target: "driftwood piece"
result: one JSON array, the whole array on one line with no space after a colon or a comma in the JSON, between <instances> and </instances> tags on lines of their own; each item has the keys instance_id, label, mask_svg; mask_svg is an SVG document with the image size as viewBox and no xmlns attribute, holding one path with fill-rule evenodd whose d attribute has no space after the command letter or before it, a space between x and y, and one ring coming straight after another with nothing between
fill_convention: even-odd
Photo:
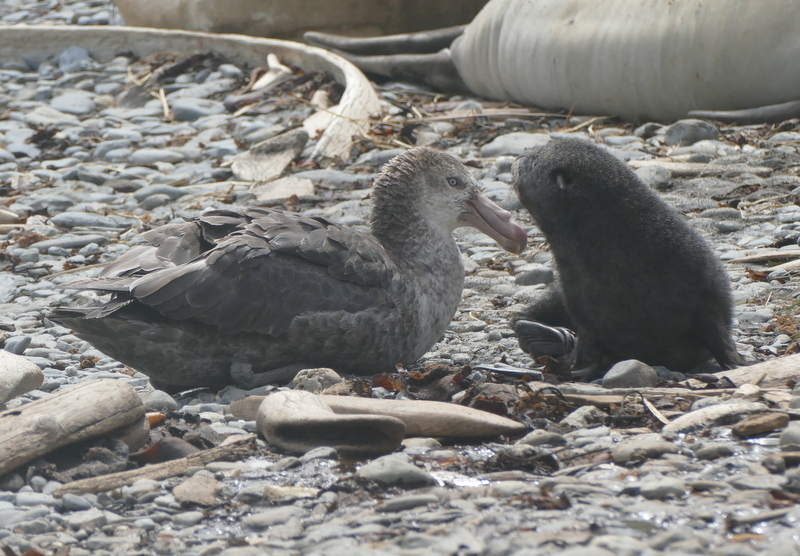
<instances>
[{"instance_id":1,"label":"driftwood piece","mask_svg":"<svg viewBox=\"0 0 800 556\"><path fill-rule=\"evenodd\" d=\"M70 482L60 487L54 492L54 496L60 497L67 493L73 493L77 494L103 492L131 484L141 478L149 478L155 480L161 480L180 475L191 467L203 466L208 463L216 461L232 461L241 460L255 453L255 445L256 435L249 434L238 437L220 446L199 452L186 457L127 471Z\"/></svg>"},{"instance_id":2,"label":"driftwood piece","mask_svg":"<svg viewBox=\"0 0 800 556\"><path fill-rule=\"evenodd\" d=\"M800 354L795 354L766 361L752 365L719 372L714 375L728 378L735 384L751 383L756 378L764 374L763 378L757 383L760 388L787 388L788 381L800 382Z\"/></svg>"},{"instance_id":3,"label":"driftwood piece","mask_svg":"<svg viewBox=\"0 0 800 556\"><path fill-rule=\"evenodd\" d=\"M507 434L521 434L527 429L523 424L486 412L450 403L416 400L385 400L344 396L317 395L297 390L268 395L257 409L257 429L269 442L293 452L302 453L316 446L332 446L344 453L373 454L390 452L398 448L403 436L427 436L457 438L482 438ZM240 405L237 412L246 406Z\"/></svg>"},{"instance_id":4,"label":"driftwood piece","mask_svg":"<svg viewBox=\"0 0 800 556\"><path fill-rule=\"evenodd\" d=\"M778 250L773 249L732 259L727 262L732 263L751 263L764 262L779 259L795 259L800 258L800 249L786 250Z\"/></svg>"},{"instance_id":5,"label":"driftwood piece","mask_svg":"<svg viewBox=\"0 0 800 556\"><path fill-rule=\"evenodd\" d=\"M627 162L631 168L636 169L653 166L660 166L670 171L673 178L678 177L688 177L706 175L718 175L724 173L731 175L746 173L751 173L761 177L772 175L773 168L762 166L752 166L745 164L730 164L730 165L711 163L700 163L686 162L658 159L652 160L634 160Z\"/></svg>"},{"instance_id":6,"label":"driftwood piece","mask_svg":"<svg viewBox=\"0 0 800 556\"><path fill-rule=\"evenodd\" d=\"M23 406L0 413L0 476L32 460L65 445L103 435L135 423L145 415L145 409L140 398L134 389L126 383L111 379L101 379L80 384L67 388L50 396Z\"/></svg>"},{"instance_id":7,"label":"driftwood piece","mask_svg":"<svg viewBox=\"0 0 800 556\"><path fill-rule=\"evenodd\" d=\"M800 270L800 261L794 260L772 267L772 271L778 270L782 270L788 272L792 272Z\"/></svg>"},{"instance_id":8,"label":"driftwood piece","mask_svg":"<svg viewBox=\"0 0 800 556\"><path fill-rule=\"evenodd\" d=\"M719 425L731 424L738 421L743 417L755 413L768 411L767 405L761 403L743 401L735 403L723 403L702 408L682 415L663 427L662 433L675 433L688 431L701 428L706 428Z\"/></svg>"}]
</instances>

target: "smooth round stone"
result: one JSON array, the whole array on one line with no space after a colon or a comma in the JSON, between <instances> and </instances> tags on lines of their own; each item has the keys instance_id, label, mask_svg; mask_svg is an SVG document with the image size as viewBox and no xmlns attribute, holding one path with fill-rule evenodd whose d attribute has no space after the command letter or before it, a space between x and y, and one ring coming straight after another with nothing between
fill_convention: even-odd
<instances>
[{"instance_id":1,"label":"smooth round stone","mask_svg":"<svg viewBox=\"0 0 800 556\"><path fill-rule=\"evenodd\" d=\"M93 112L96 107L91 94L83 92L67 92L53 98L50 102L50 106L62 112L79 116Z\"/></svg>"},{"instance_id":2,"label":"smooth round stone","mask_svg":"<svg viewBox=\"0 0 800 556\"><path fill-rule=\"evenodd\" d=\"M72 493L65 493L62 499L62 505L63 509L70 512L75 511L82 511L92 509L92 504L83 497Z\"/></svg>"},{"instance_id":3,"label":"smooth round stone","mask_svg":"<svg viewBox=\"0 0 800 556\"><path fill-rule=\"evenodd\" d=\"M439 500L437 496L433 494L411 494L413 495L399 496L385 501L379 504L375 507L375 511L382 512L396 512L414 508L421 506L425 506L438 504Z\"/></svg>"},{"instance_id":4,"label":"smooth round stone","mask_svg":"<svg viewBox=\"0 0 800 556\"><path fill-rule=\"evenodd\" d=\"M604 422L607 416L604 412L593 406L582 406L571 413L561 421L561 424L569 426L575 429L579 429L590 428Z\"/></svg>"},{"instance_id":5,"label":"smooth round stone","mask_svg":"<svg viewBox=\"0 0 800 556\"><path fill-rule=\"evenodd\" d=\"M295 506L282 506L263 511L253 514L247 516L242 519L242 526L248 529L259 531L275 525L283 524L293 518L303 517L306 513L302 508Z\"/></svg>"},{"instance_id":6,"label":"smooth round stone","mask_svg":"<svg viewBox=\"0 0 800 556\"><path fill-rule=\"evenodd\" d=\"M232 64L222 64L217 68L223 78L232 78L236 79L240 78L244 75L242 70L236 66Z\"/></svg>"},{"instance_id":7,"label":"smooth round stone","mask_svg":"<svg viewBox=\"0 0 800 556\"><path fill-rule=\"evenodd\" d=\"M800 423L794 422L789 424L780 435L779 444L782 450L787 451L791 449L800 449Z\"/></svg>"},{"instance_id":8,"label":"smooth round stone","mask_svg":"<svg viewBox=\"0 0 800 556\"><path fill-rule=\"evenodd\" d=\"M326 368L316 368L314 369L305 369L300 371L293 379L293 383L294 389L318 393L342 381L341 376L332 369Z\"/></svg>"},{"instance_id":9,"label":"smooth round stone","mask_svg":"<svg viewBox=\"0 0 800 556\"><path fill-rule=\"evenodd\" d=\"M225 106L220 102L208 99L200 98L180 98L172 101L170 107L174 116L177 121L194 121L200 118L216 114L220 114L226 112Z\"/></svg>"},{"instance_id":10,"label":"smooth round stone","mask_svg":"<svg viewBox=\"0 0 800 556\"><path fill-rule=\"evenodd\" d=\"M109 82L105 83L99 83L94 86L94 92L100 95L115 95L121 91L124 87L123 83L113 82Z\"/></svg>"},{"instance_id":11,"label":"smooth round stone","mask_svg":"<svg viewBox=\"0 0 800 556\"><path fill-rule=\"evenodd\" d=\"M171 200L175 200L187 194L187 190L163 184L157 184L155 185L147 186L137 190L133 195L135 199L140 201L154 194L163 194L168 196Z\"/></svg>"},{"instance_id":12,"label":"smooth round stone","mask_svg":"<svg viewBox=\"0 0 800 556\"><path fill-rule=\"evenodd\" d=\"M158 162L162 162L177 163L181 162L185 159L184 155L172 150L167 149L145 148L134 152L128 157L128 161L133 164L152 165Z\"/></svg>"},{"instance_id":13,"label":"smooth round stone","mask_svg":"<svg viewBox=\"0 0 800 556\"><path fill-rule=\"evenodd\" d=\"M3 148L0 148L0 163L15 162L16 158L14 154Z\"/></svg>"},{"instance_id":14,"label":"smooth round stone","mask_svg":"<svg viewBox=\"0 0 800 556\"><path fill-rule=\"evenodd\" d=\"M533 446L547 445L552 446L562 446L567 444L567 440L560 434L539 429L532 431L518 441L517 444L525 444Z\"/></svg>"},{"instance_id":15,"label":"smooth round stone","mask_svg":"<svg viewBox=\"0 0 800 556\"><path fill-rule=\"evenodd\" d=\"M139 205L142 209L147 210L151 210L169 203L171 200L169 196L165 194L154 194L141 201Z\"/></svg>"},{"instance_id":16,"label":"smooth round stone","mask_svg":"<svg viewBox=\"0 0 800 556\"><path fill-rule=\"evenodd\" d=\"M114 228L119 227L119 222L109 217L97 214L78 211L68 211L57 214L51 218L51 221L58 226L67 228L71 228L80 226L85 227L97 227Z\"/></svg>"},{"instance_id":17,"label":"smooth round stone","mask_svg":"<svg viewBox=\"0 0 800 556\"><path fill-rule=\"evenodd\" d=\"M702 460L711 460L723 457L727 457L733 454L733 450L732 447L724 443L708 443L697 448L694 453L697 459Z\"/></svg>"},{"instance_id":18,"label":"smooth round stone","mask_svg":"<svg viewBox=\"0 0 800 556\"><path fill-rule=\"evenodd\" d=\"M375 459L371 462L361 466L356 473L359 477L385 484L397 484L403 486L414 486L435 484L435 479L428 473L417 467L401 454L392 454Z\"/></svg>"},{"instance_id":19,"label":"smooth round stone","mask_svg":"<svg viewBox=\"0 0 800 556\"><path fill-rule=\"evenodd\" d=\"M203 520L204 516L203 512L197 511L189 511L173 515L171 520L174 524L183 527L189 527L194 525L198 523Z\"/></svg>"},{"instance_id":20,"label":"smooth round stone","mask_svg":"<svg viewBox=\"0 0 800 556\"><path fill-rule=\"evenodd\" d=\"M515 278L515 283L519 285L526 286L538 284L548 284L554 282L554 271L548 266L538 263L532 263L521 268Z\"/></svg>"},{"instance_id":21,"label":"smooth round stone","mask_svg":"<svg viewBox=\"0 0 800 556\"><path fill-rule=\"evenodd\" d=\"M60 52L57 58L58 68L65 73L75 73L95 69L96 65L89 53L85 48L78 46L71 46Z\"/></svg>"},{"instance_id":22,"label":"smooth round stone","mask_svg":"<svg viewBox=\"0 0 800 556\"><path fill-rule=\"evenodd\" d=\"M679 479L671 478L665 478L660 480L644 482L640 485L640 491L641 495L648 499L661 500L665 500L671 498L680 498L685 496L687 488L685 482Z\"/></svg>"},{"instance_id":23,"label":"smooth round stone","mask_svg":"<svg viewBox=\"0 0 800 556\"><path fill-rule=\"evenodd\" d=\"M21 143L10 143L6 145L6 150L16 157L23 158L23 157L34 158L38 157L41 153L40 149L33 145Z\"/></svg>"},{"instance_id":24,"label":"smooth round stone","mask_svg":"<svg viewBox=\"0 0 800 556\"><path fill-rule=\"evenodd\" d=\"M40 106L25 115L23 119L28 125L40 127L46 127L51 126L61 128L68 126L79 126L80 122L75 115L66 113L49 106Z\"/></svg>"},{"instance_id":25,"label":"smooth round stone","mask_svg":"<svg viewBox=\"0 0 800 556\"><path fill-rule=\"evenodd\" d=\"M108 140L98 144L95 148L93 152L94 157L99 158L105 158L109 152L116 150L125 149L131 146L131 141L127 139L121 138L120 139Z\"/></svg>"},{"instance_id":26,"label":"smooth round stone","mask_svg":"<svg viewBox=\"0 0 800 556\"><path fill-rule=\"evenodd\" d=\"M35 243L31 246L37 249L41 252L47 251L51 247L61 247L66 249L81 248L91 243L104 244L108 242L108 237L93 234L87 235L81 235L65 234L55 239L42 241Z\"/></svg>"},{"instance_id":27,"label":"smooth round stone","mask_svg":"<svg viewBox=\"0 0 800 556\"><path fill-rule=\"evenodd\" d=\"M665 454L676 453L680 450L675 444L659 438L648 438L643 439L634 437L616 444L612 449L612 455L614 462L618 465L623 465L628 462L633 461L638 461L644 458L651 459L658 458Z\"/></svg>"},{"instance_id":28,"label":"smooth round stone","mask_svg":"<svg viewBox=\"0 0 800 556\"><path fill-rule=\"evenodd\" d=\"M157 524L150 518L139 518L134 521L134 527L140 528L146 530L152 530L156 528Z\"/></svg>"},{"instance_id":29,"label":"smooth round stone","mask_svg":"<svg viewBox=\"0 0 800 556\"><path fill-rule=\"evenodd\" d=\"M671 172L662 166L646 166L635 170L636 175L647 185L650 187L661 190L666 188L672 178Z\"/></svg>"},{"instance_id":30,"label":"smooth round stone","mask_svg":"<svg viewBox=\"0 0 800 556\"><path fill-rule=\"evenodd\" d=\"M139 131L133 128L127 127L120 128L113 128L103 131L103 138L108 142L116 140L128 141L128 145L132 142L140 142L144 140L143 134Z\"/></svg>"},{"instance_id":31,"label":"smooth round stone","mask_svg":"<svg viewBox=\"0 0 800 556\"><path fill-rule=\"evenodd\" d=\"M20 506L51 505L53 504L55 500L51 495L35 492L18 492L15 499L16 506Z\"/></svg>"},{"instance_id":32,"label":"smooth round stone","mask_svg":"<svg viewBox=\"0 0 800 556\"><path fill-rule=\"evenodd\" d=\"M300 457L301 463L306 463L315 459L338 459L338 453L333 447L322 446L310 450Z\"/></svg>"},{"instance_id":33,"label":"smooth round stone","mask_svg":"<svg viewBox=\"0 0 800 556\"><path fill-rule=\"evenodd\" d=\"M140 396L145 407L145 408L151 411L157 411L167 413L178 409L179 405L172 396L165 392L160 390L154 390Z\"/></svg>"},{"instance_id":34,"label":"smooth round stone","mask_svg":"<svg viewBox=\"0 0 800 556\"><path fill-rule=\"evenodd\" d=\"M775 490L779 491L783 488L787 481L786 477L774 475L737 475L727 480L728 483L740 490Z\"/></svg>"},{"instance_id":35,"label":"smooth round stone","mask_svg":"<svg viewBox=\"0 0 800 556\"><path fill-rule=\"evenodd\" d=\"M718 130L711 124L703 120L685 119L674 123L666 129L665 138L665 142L667 146L687 146L706 139L716 139L719 134Z\"/></svg>"},{"instance_id":36,"label":"smooth round stone","mask_svg":"<svg viewBox=\"0 0 800 556\"><path fill-rule=\"evenodd\" d=\"M655 386L658 382L658 375L656 371L648 365L637 360L632 360L618 362L608 370L602 380L602 387L607 388L651 387Z\"/></svg>"},{"instance_id":37,"label":"smooth round stone","mask_svg":"<svg viewBox=\"0 0 800 556\"><path fill-rule=\"evenodd\" d=\"M480 153L482 157L490 158L505 155L519 156L528 150L545 145L550 139L549 134L541 133L514 132L500 136L496 138L482 147Z\"/></svg>"}]
</instances>

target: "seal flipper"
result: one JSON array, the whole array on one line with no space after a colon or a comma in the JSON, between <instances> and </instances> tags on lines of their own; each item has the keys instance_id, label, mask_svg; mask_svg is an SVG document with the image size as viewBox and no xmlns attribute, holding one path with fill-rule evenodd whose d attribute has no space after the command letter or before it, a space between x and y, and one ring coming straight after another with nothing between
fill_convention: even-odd
<instances>
[{"instance_id":1,"label":"seal flipper","mask_svg":"<svg viewBox=\"0 0 800 556\"><path fill-rule=\"evenodd\" d=\"M381 37L358 39L313 32L305 33L304 38L310 44L326 48L347 59L367 74L387 79L426 84L438 91L453 93L470 93L454 66L448 45L463 31L463 26L434 31ZM407 38L418 35L429 35L429 42L420 40L418 44ZM413 45L412 53L396 53L400 47ZM396 45L391 43L400 36L400 44ZM432 49L433 46L440 46L438 51ZM441 31L441 36L433 35Z\"/></svg>"},{"instance_id":2,"label":"seal flipper","mask_svg":"<svg viewBox=\"0 0 800 556\"><path fill-rule=\"evenodd\" d=\"M567 355L575 349L576 341L575 335L571 330L561 327L550 327L540 323L524 320L518 320L515 324L514 328L521 349L526 352L537 357L545 355L556 357Z\"/></svg>"},{"instance_id":3,"label":"seal flipper","mask_svg":"<svg viewBox=\"0 0 800 556\"><path fill-rule=\"evenodd\" d=\"M414 54L435 53L450 46L454 39L462 34L467 25L456 26L418 32L374 37L362 37L358 38L319 32L309 31L304 34L304 40L311 45L343 52L353 55L364 55L369 56L403 54Z\"/></svg>"}]
</instances>

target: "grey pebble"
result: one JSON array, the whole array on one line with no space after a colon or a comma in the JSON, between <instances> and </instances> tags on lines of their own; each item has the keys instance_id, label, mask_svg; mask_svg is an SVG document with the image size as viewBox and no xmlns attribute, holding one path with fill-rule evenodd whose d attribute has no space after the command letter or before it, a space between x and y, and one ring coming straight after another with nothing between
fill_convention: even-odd
<instances>
[{"instance_id":1,"label":"grey pebble","mask_svg":"<svg viewBox=\"0 0 800 556\"><path fill-rule=\"evenodd\" d=\"M317 459L338 459L338 453L333 447L321 446L308 451L304 455L299 458L302 464Z\"/></svg>"},{"instance_id":2,"label":"grey pebble","mask_svg":"<svg viewBox=\"0 0 800 556\"><path fill-rule=\"evenodd\" d=\"M74 91L61 94L53 98L50 102L50 106L62 112L80 116L93 112L95 109L95 104L92 98L95 95L80 91Z\"/></svg>"},{"instance_id":3,"label":"grey pebble","mask_svg":"<svg viewBox=\"0 0 800 556\"><path fill-rule=\"evenodd\" d=\"M671 146L684 146L691 145L701 140L708 139L716 139L719 134L718 130L711 124L703 120L685 119L674 123L666 129L665 138L666 145Z\"/></svg>"},{"instance_id":4,"label":"grey pebble","mask_svg":"<svg viewBox=\"0 0 800 556\"><path fill-rule=\"evenodd\" d=\"M92 508L92 504L87 499L82 496L71 493L65 493L62 497L62 507L68 512L88 510Z\"/></svg>"},{"instance_id":5,"label":"grey pebble","mask_svg":"<svg viewBox=\"0 0 800 556\"><path fill-rule=\"evenodd\" d=\"M187 157L180 153L170 149L148 148L142 148L133 152L128 156L128 160L131 164L148 165L153 165L159 162L180 163Z\"/></svg>"},{"instance_id":6,"label":"grey pebble","mask_svg":"<svg viewBox=\"0 0 800 556\"><path fill-rule=\"evenodd\" d=\"M189 511L176 514L172 517L172 522L177 525L183 527L188 527L196 524L203 520L205 516L204 516L203 512L197 511Z\"/></svg>"},{"instance_id":7,"label":"grey pebble","mask_svg":"<svg viewBox=\"0 0 800 556\"><path fill-rule=\"evenodd\" d=\"M147 410L166 413L177 410L179 405L172 396L165 392L160 390L154 390L141 395L140 395Z\"/></svg>"},{"instance_id":8,"label":"grey pebble","mask_svg":"<svg viewBox=\"0 0 800 556\"><path fill-rule=\"evenodd\" d=\"M359 467L356 476L384 484L394 484L405 487L435 484L435 479L429 474L411 463L408 458L402 454L392 454L380 457Z\"/></svg>"},{"instance_id":9,"label":"grey pebble","mask_svg":"<svg viewBox=\"0 0 800 556\"><path fill-rule=\"evenodd\" d=\"M410 494L399 496L386 500L375 507L375 511L384 512L396 512L423 506L431 505L439 503L439 498L433 494Z\"/></svg>"},{"instance_id":10,"label":"grey pebble","mask_svg":"<svg viewBox=\"0 0 800 556\"><path fill-rule=\"evenodd\" d=\"M617 363L608 370L602 380L602 384L604 388L654 387L658 382L658 375L656 371L648 365L637 360L626 360Z\"/></svg>"},{"instance_id":11,"label":"grey pebble","mask_svg":"<svg viewBox=\"0 0 800 556\"><path fill-rule=\"evenodd\" d=\"M107 216L79 211L66 211L52 216L51 221L58 226L66 228L83 227L93 227L110 228L127 227L119 221Z\"/></svg>"},{"instance_id":12,"label":"grey pebble","mask_svg":"<svg viewBox=\"0 0 800 556\"><path fill-rule=\"evenodd\" d=\"M719 442L715 442L711 443L706 443L699 446L693 451L698 460L710 460L722 457L727 457L733 454L733 449L727 444Z\"/></svg>"},{"instance_id":13,"label":"grey pebble","mask_svg":"<svg viewBox=\"0 0 800 556\"><path fill-rule=\"evenodd\" d=\"M175 200L187 194L188 190L163 184L158 184L156 185L147 186L137 190L133 195L136 200L141 201L149 197L157 194L161 195L165 195L171 200Z\"/></svg>"},{"instance_id":14,"label":"grey pebble","mask_svg":"<svg viewBox=\"0 0 800 556\"><path fill-rule=\"evenodd\" d=\"M549 142L550 138L549 134L541 133L513 132L497 137L482 147L480 153L482 157L494 157L506 155L518 156L533 148L541 146Z\"/></svg>"},{"instance_id":15,"label":"grey pebble","mask_svg":"<svg viewBox=\"0 0 800 556\"><path fill-rule=\"evenodd\" d=\"M194 121L200 118L212 115L226 112L224 105L220 102L208 99L198 98L181 98L171 102L170 108L177 121Z\"/></svg>"},{"instance_id":16,"label":"grey pebble","mask_svg":"<svg viewBox=\"0 0 800 556\"><path fill-rule=\"evenodd\" d=\"M286 523L289 519L304 516L306 512L302 508L295 506L282 506L273 508L246 516L242 520L242 524L245 528L258 531L280 524Z\"/></svg>"},{"instance_id":17,"label":"grey pebble","mask_svg":"<svg viewBox=\"0 0 800 556\"><path fill-rule=\"evenodd\" d=\"M607 416L604 412L593 406L582 406L571 413L561 420L561 424L577 429L583 429L598 425L606 420Z\"/></svg>"},{"instance_id":18,"label":"grey pebble","mask_svg":"<svg viewBox=\"0 0 800 556\"><path fill-rule=\"evenodd\" d=\"M32 248L36 248L41 252L45 252L52 247L59 247L67 249L80 248L84 247L92 243L102 245L108 242L108 237L99 235L89 234L85 235L65 234L57 238L38 242L31 245Z\"/></svg>"},{"instance_id":19,"label":"grey pebble","mask_svg":"<svg viewBox=\"0 0 800 556\"><path fill-rule=\"evenodd\" d=\"M680 498L686 495L687 488L684 481L676 478L664 478L659 480L643 482L640 486L640 491L641 495L648 499L663 500L671 498Z\"/></svg>"}]
</instances>

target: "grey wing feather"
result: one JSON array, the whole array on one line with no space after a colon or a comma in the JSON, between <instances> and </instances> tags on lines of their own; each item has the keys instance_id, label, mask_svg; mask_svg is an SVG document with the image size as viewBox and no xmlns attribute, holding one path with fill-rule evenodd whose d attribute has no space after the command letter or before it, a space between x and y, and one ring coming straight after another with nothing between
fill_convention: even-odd
<instances>
[{"instance_id":1,"label":"grey wing feather","mask_svg":"<svg viewBox=\"0 0 800 556\"><path fill-rule=\"evenodd\" d=\"M355 312L391 301L382 285L390 284L393 274L391 265L377 241L365 233L331 224L325 220L281 213L267 209L248 209L244 214L216 211L190 223L173 225L148 232L157 247L114 262L113 276L132 275L125 284L134 298L170 318L195 320L218 327L225 333L252 331L272 335L284 334L296 316L316 312L344 311ZM148 272L134 263L137 259L158 268ZM194 253L198 253L192 261L181 262Z\"/></svg>"}]
</instances>

